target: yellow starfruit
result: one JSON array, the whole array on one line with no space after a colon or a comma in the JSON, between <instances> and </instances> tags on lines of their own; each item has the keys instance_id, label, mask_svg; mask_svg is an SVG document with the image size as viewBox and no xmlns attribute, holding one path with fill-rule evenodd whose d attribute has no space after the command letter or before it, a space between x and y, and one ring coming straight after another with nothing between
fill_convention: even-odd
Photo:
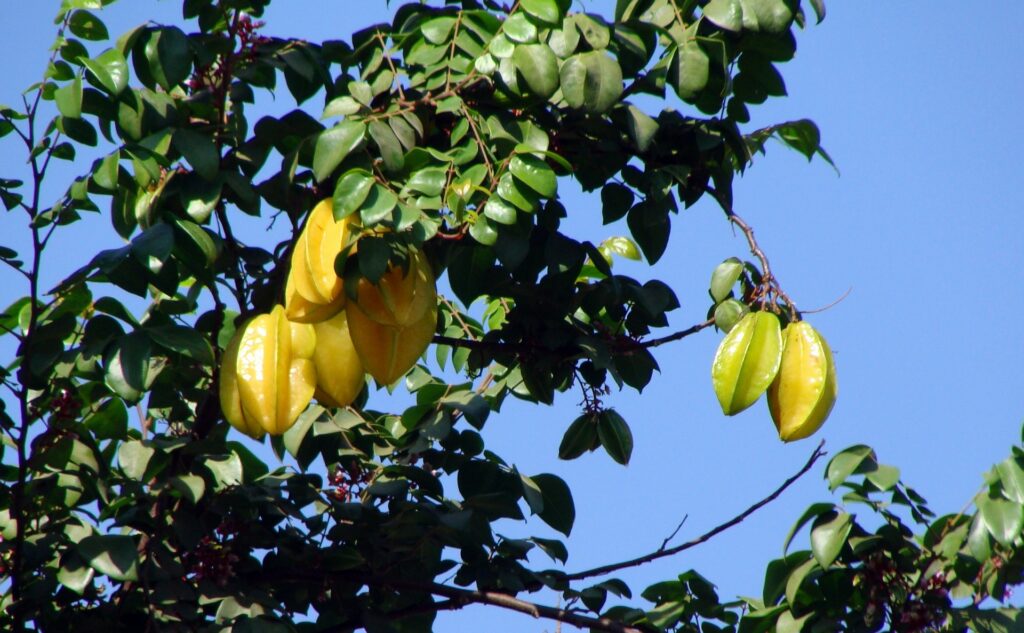
<instances>
[{"instance_id":1,"label":"yellow starfruit","mask_svg":"<svg viewBox=\"0 0 1024 633\"><path fill-rule=\"evenodd\" d=\"M768 388L778 373L781 360L781 327L777 316L770 312L760 311L747 314L730 330L717 349L712 368L713 387L724 414L730 416L740 412L752 405Z\"/></svg>"},{"instance_id":2,"label":"yellow starfruit","mask_svg":"<svg viewBox=\"0 0 1024 633\"><path fill-rule=\"evenodd\" d=\"M349 220L334 221L332 199L325 199L315 206L292 251L290 270L286 286L286 311L291 320L308 323L324 320L334 315L344 307L346 301L342 281L337 275L334 268L334 260L348 242ZM330 306L320 310L317 306Z\"/></svg>"},{"instance_id":3,"label":"yellow starfruit","mask_svg":"<svg viewBox=\"0 0 1024 633\"><path fill-rule=\"evenodd\" d=\"M363 365L379 384L390 385L409 370L428 347L433 337L437 321L437 312L436 305L425 311L418 321L406 326L385 325L373 319L361 310L354 302L350 302L346 310L349 328L353 344Z\"/></svg>"},{"instance_id":4,"label":"yellow starfruit","mask_svg":"<svg viewBox=\"0 0 1024 633\"><path fill-rule=\"evenodd\" d=\"M225 416L232 425L252 437L260 438L264 432L279 436L289 429L312 399L316 383L316 370L312 359L316 345L315 333L312 325L289 322L282 306L276 306L271 313L255 317L239 330L225 352L221 372L220 399Z\"/></svg>"},{"instance_id":5,"label":"yellow starfruit","mask_svg":"<svg viewBox=\"0 0 1024 633\"><path fill-rule=\"evenodd\" d=\"M768 391L769 410L782 440L787 442L807 438L822 426L832 409L837 397L837 380L832 353L825 339L808 323L800 321L789 324L782 334L783 348L779 372Z\"/></svg>"},{"instance_id":6,"label":"yellow starfruit","mask_svg":"<svg viewBox=\"0 0 1024 633\"><path fill-rule=\"evenodd\" d=\"M354 301L367 317L380 324L390 326L407 326L422 320L424 313L436 310L437 300L435 279L429 263L421 251L414 251L411 256L408 267L390 266L375 284L366 279L359 280Z\"/></svg>"},{"instance_id":7,"label":"yellow starfruit","mask_svg":"<svg viewBox=\"0 0 1024 633\"><path fill-rule=\"evenodd\" d=\"M346 312L342 311L330 319L313 325L316 335L316 347L313 356L317 377L315 397L321 404L331 407L340 407L347 406L357 397L365 382L365 371L356 351L350 334Z\"/></svg>"}]
</instances>

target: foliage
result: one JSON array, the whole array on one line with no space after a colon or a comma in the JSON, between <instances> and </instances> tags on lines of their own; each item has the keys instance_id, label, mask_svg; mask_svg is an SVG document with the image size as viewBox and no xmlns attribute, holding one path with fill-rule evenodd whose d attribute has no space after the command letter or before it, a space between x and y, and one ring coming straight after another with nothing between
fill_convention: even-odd
<instances>
[{"instance_id":1,"label":"foliage","mask_svg":"<svg viewBox=\"0 0 1024 633\"><path fill-rule=\"evenodd\" d=\"M841 452L827 466L829 487L845 490L844 505L814 504L793 528L810 527L810 549L793 551L768 565L763 596L722 602L710 581L693 570L638 592L611 574L699 545L778 496L796 477L745 513L693 541L586 572L549 569L543 560L565 563L569 549L561 539L496 534L495 521L525 522L529 513L568 538L576 515L571 490L556 473L526 473L485 447L485 424L509 396L544 405L577 388L586 403L556 451L565 460L601 448L620 464L634 457L628 421L602 401L612 385L642 390L658 368L652 349L718 324L726 330L753 307L798 318L746 223L731 207L731 180L772 137L808 156L829 159L814 123L803 119L744 133L749 108L786 91L777 66L794 57L794 27L825 14L817 0L618 0L613 16L571 12L568 0L521 0L508 8L490 0L405 4L386 22L322 43L262 36L258 20L270 0L182 0L184 27L146 23L112 42L98 11L113 0L64 0L51 62L20 108L0 106L0 134L24 145L30 178L0 178L0 198L10 214L27 218L32 248L23 254L2 246L0 259L24 279L23 294L0 314L0 327L19 352L0 373L11 396L1 410L0 522L4 627L13 630L430 630L437 612L479 602L603 631L651 631L1018 630L1021 613L987 606L1023 580L1024 450L1018 447L987 476L984 489L964 513L939 517L864 445ZM348 288L420 248L451 291L441 298L433 351L400 381L413 403L401 411L375 410L398 400L366 389L352 406L332 410L313 404L271 448L295 466L268 466L225 422L216 396L221 358L239 320L281 304L290 252L310 209L331 197L336 218L358 217L360 248L340 254L334 265ZM729 259L714 271L708 321L664 334L678 299L667 284L613 273L616 256L656 262L667 249L673 216L708 194L747 238L755 263ZM51 237L93 212L105 213L125 246L102 251L53 289L40 287L39 269ZM629 233L595 245L563 233L559 187L571 176L587 191L599 192L605 224L624 224ZM53 160L82 162L81 153L96 159L51 203L40 186ZM261 96L289 93L298 105L285 115L247 119ZM274 244L247 243L236 229L255 222L273 227ZM562 609L529 602L542 588L561 593ZM665 103L661 113L646 112L638 103ZM851 504L866 505L868 518L852 515Z\"/></svg>"}]
</instances>

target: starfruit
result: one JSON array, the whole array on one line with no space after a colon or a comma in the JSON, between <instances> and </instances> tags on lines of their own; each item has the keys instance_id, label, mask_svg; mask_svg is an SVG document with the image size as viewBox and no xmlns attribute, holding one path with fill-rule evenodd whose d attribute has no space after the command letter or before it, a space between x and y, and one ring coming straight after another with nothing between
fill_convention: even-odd
<instances>
[{"instance_id":1,"label":"starfruit","mask_svg":"<svg viewBox=\"0 0 1024 633\"><path fill-rule=\"evenodd\" d=\"M239 430L255 438L260 438L265 433L282 435L296 420L312 399L316 383L316 372L312 357L316 346L315 332L311 325L289 322L282 306L276 306L271 313L257 316L241 327L226 349L222 363L220 389L221 406L226 419Z\"/></svg>"},{"instance_id":2,"label":"starfruit","mask_svg":"<svg viewBox=\"0 0 1024 633\"><path fill-rule=\"evenodd\" d=\"M435 279L429 263L421 251L412 251L407 267L391 265L375 284L365 278L358 280L354 301L365 316L381 325L402 327L421 321L425 313L436 310L437 300Z\"/></svg>"},{"instance_id":3,"label":"starfruit","mask_svg":"<svg viewBox=\"0 0 1024 633\"><path fill-rule=\"evenodd\" d=\"M342 311L331 319L313 324L316 335L316 346L313 357L317 377L315 397L321 404L331 407L344 407L356 399L365 382L365 371L355 349L349 330L346 312Z\"/></svg>"},{"instance_id":4,"label":"starfruit","mask_svg":"<svg viewBox=\"0 0 1024 633\"><path fill-rule=\"evenodd\" d=\"M780 323L777 316L770 312L760 311L747 314L731 329L718 347L713 363L712 372L713 387L724 414L730 416L740 412L752 405L769 387L779 371L782 344Z\"/></svg>"},{"instance_id":5,"label":"starfruit","mask_svg":"<svg viewBox=\"0 0 1024 633\"><path fill-rule=\"evenodd\" d=\"M379 384L390 385L409 370L430 344L436 327L437 319L436 305L425 311L418 321L406 326L385 325L371 318L351 301L346 310L350 332L354 346L363 365Z\"/></svg>"},{"instance_id":6,"label":"starfruit","mask_svg":"<svg viewBox=\"0 0 1024 633\"><path fill-rule=\"evenodd\" d=\"M342 289L342 281L335 272L334 261L348 241L349 220L334 221L332 199L325 199L315 206L293 249L289 274L286 286L286 310L289 319L300 322L311 323L331 317L344 307L346 299Z\"/></svg>"},{"instance_id":7,"label":"starfruit","mask_svg":"<svg viewBox=\"0 0 1024 633\"><path fill-rule=\"evenodd\" d=\"M783 348L780 369L768 392L769 409L781 440L788 442L805 438L816 432L822 425L832 409L837 397L837 385L834 363L830 348L824 338L810 325L802 320L791 324L782 332Z\"/></svg>"}]
</instances>

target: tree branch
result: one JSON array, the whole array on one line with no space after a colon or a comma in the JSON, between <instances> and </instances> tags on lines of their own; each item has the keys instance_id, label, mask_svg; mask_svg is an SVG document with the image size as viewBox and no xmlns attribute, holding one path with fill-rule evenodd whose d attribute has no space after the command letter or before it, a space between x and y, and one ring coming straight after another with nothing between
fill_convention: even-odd
<instances>
[{"instance_id":1,"label":"tree branch","mask_svg":"<svg viewBox=\"0 0 1024 633\"><path fill-rule=\"evenodd\" d=\"M709 540L720 533L740 523L759 509L777 498L791 485L810 470L816 461L826 454L822 449L825 444L821 441L802 468L796 473L785 481L772 493L754 504L738 515L690 541L668 549L660 549L640 557L562 576L561 580L572 581L597 576L605 575L619 570L642 565L658 559L674 555L703 543Z\"/></svg>"},{"instance_id":2,"label":"tree branch","mask_svg":"<svg viewBox=\"0 0 1024 633\"><path fill-rule=\"evenodd\" d=\"M578 627L615 633L643 633L642 629L607 618L586 616L563 609L538 604L518 599L511 595L498 592L462 589L438 583L415 583L406 581L369 578L362 581L375 585L423 591L449 599L436 604L436 610L455 610L471 604L482 604L500 607L532 616L571 624ZM399 617L410 615L417 611L403 612L395 614Z\"/></svg>"}]
</instances>

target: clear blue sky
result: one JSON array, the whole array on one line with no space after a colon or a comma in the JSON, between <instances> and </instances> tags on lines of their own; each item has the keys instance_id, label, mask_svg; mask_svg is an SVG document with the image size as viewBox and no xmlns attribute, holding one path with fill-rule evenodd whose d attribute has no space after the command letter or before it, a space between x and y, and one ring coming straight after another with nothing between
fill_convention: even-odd
<instances>
[{"instance_id":1,"label":"clear blue sky","mask_svg":"<svg viewBox=\"0 0 1024 633\"><path fill-rule=\"evenodd\" d=\"M554 458L562 430L576 415L577 394L563 394L553 408L537 408L513 402L487 423L487 445L529 473L556 472L567 480L575 493L577 513L569 566L573 570L643 554L657 547L685 514L689 517L678 539L689 539L744 509L800 467L821 436L832 453L857 442L873 445L884 463L894 464L939 514L958 511L981 486L983 471L1006 456L1024 421L1024 329L1014 323L1024 311L1024 229L1019 150L1024 137L1022 70L1024 3L1000 2L969 12L965 3L940 0L869 3L831 1L826 21L798 34L798 58L782 67L790 97L771 101L755 112L756 124L813 117L842 173L774 145L736 185L736 210L752 224L783 286L803 310L830 304L852 288L845 301L808 319L827 337L837 356L840 396L830 420L814 440L781 445L763 402L734 418L723 418L710 388L709 367L720 336L711 330L658 350L662 371L641 396L625 391L608 399L633 426L636 446L632 465L623 469L599 452L566 464ZM824 462L774 504L730 532L685 555L621 575L636 591L693 567L718 584L722 597L760 594L764 563L778 555L788 527L810 502L834 499L820 480ZM707 309L706 287L713 266L730 255L748 257L745 245L710 202L703 202L676 218L668 255L649 273L644 267L623 268L630 275L659 277L673 286L684 306L671 317L677 330L702 320ZM5 61L0 103L11 103L43 71L56 1L23 3L0 24L0 52ZM339 38L386 15L382 1L279 0L266 16L268 33L310 39ZM59 244L62 256L46 270L45 279L53 282L88 260L96 248L117 246L105 218L76 226ZM552 631L555 625L479 608L441 617L437 630L452 631L485 626L488 631ZM179 22L180 1L132 0L115 3L101 14L115 34L145 20ZM581 232L595 239L627 232L624 224L601 228L595 200L572 194L565 201ZM24 218L0 215L1 244L23 244ZM0 155L0 177L22 174L21 154L9 148ZM0 271L0 304L15 299L15 276ZM527 527L508 526L509 535L549 534L538 521ZM608 13L607 2L576 2L576 9ZM281 95L269 109L282 114L292 105ZM373 405L385 409L381 391ZM308 104L316 116L321 103Z\"/></svg>"}]
</instances>

